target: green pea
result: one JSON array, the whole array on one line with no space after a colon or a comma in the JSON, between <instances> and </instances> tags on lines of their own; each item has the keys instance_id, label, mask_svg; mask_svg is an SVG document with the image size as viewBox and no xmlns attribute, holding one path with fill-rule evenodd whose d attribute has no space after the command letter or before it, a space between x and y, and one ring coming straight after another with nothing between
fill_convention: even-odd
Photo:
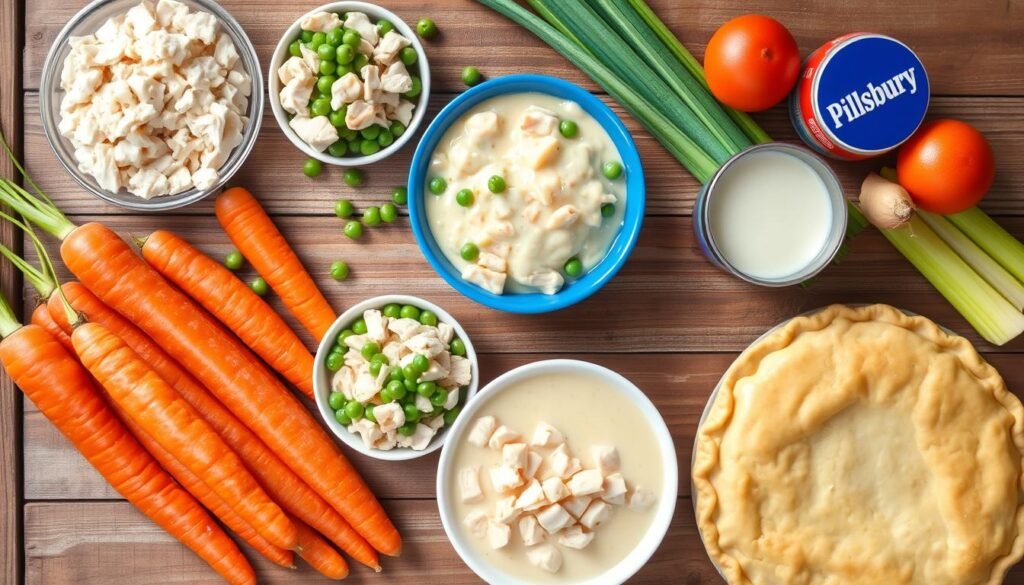
<instances>
[{"instance_id":1,"label":"green pea","mask_svg":"<svg viewBox=\"0 0 1024 585\"><path fill-rule=\"evenodd\" d=\"M406 389L407 393L415 394L416 388L418 383L414 380L405 379L403 373L403 385ZM412 398L411 396L407 396L407 400Z\"/></svg>"},{"instance_id":2,"label":"green pea","mask_svg":"<svg viewBox=\"0 0 1024 585\"><path fill-rule=\"evenodd\" d=\"M390 318L400 318L401 306L395 303L391 303L384 306L382 311L383 315Z\"/></svg>"},{"instance_id":3,"label":"green pea","mask_svg":"<svg viewBox=\"0 0 1024 585\"><path fill-rule=\"evenodd\" d=\"M406 416L407 422L398 428L397 431L400 435L408 437L415 434L416 428L418 426L416 422L410 422L408 416Z\"/></svg>"},{"instance_id":4,"label":"green pea","mask_svg":"<svg viewBox=\"0 0 1024 585\"><path fill-rule=\"evenodd\" d=\"M390 381L382 392L382 399L386 402L390 402L400 400L405 397L406 393L407 393L403 383L399 381L393 380Z\"/></svg>"},{"instance_id":5,"label":"green pea","mask_svg":"<svg viewBox=\"0 0 1024 585\"><path fill-rule=\"evenodd\" d=\"M331 349L330 352L331 353L343 354L345 352L345 348L343 346L336 343Z\"/></svg>"},{"instance_id":6,"label":"green pea","mask_svg":"<svg viewBox=\"0 0 1024 585\"><path fill-rule=\"evenodd\" d=\"M381 128L375 124L364 129L360 133L364 139L375 140L379 136Z\"/></svg>"},{"instance_id":7,"label":"green pea","mask_svg":"<svg viewBox=\"0 0 1024 585\"><path fill-rule=\"evenodd\" d=\"M398 121L395 121L390 125L389 130L396 138L402 135L407 129L405 125Z\"/></svg>"},{"instance_id":8,"label":"green pea","mask_svg":"<svg viewBox=\"0 0 1024 585\"><path fill-rule=\"evenodd\" d=\"M346 401L345 397L342 393L338 392L331 392L329 396L328 402L330 406L333 410L337 410L343 407Z\"/></svg>"},{"instance_id":9,"label":"green pea","mask_svg":"<svg viewBox=\"0 0 1024 585\"><path fill-rule=\"evenodd\" d=\"M358 132L349 128L346 125L346 127L338 129L339 137L346 141L352 141L358 137ZM347 113L347 106L345 109Z\"/></svg>"},{"instance_id":10,"label":"green pea","mask_svg":"<svg viewBox=\"0 0 1024 585\"><path fill-rule=\"evenodd\" d=\"M403 377L405 381L417 381L419 377L422 372L416 368L412 364L408 364L402 368L403 370Z\"/></svg>"},{"instance_id":11,"label":"green pea","mask_svg":"<svg viewBox=\"0 0 1024 585\"><path fill-rule=\"evenodd\" d=\"M395 367L390 369L389 374L389 381L396 381L400 383L404 383L404 376L401 367Z\"/></svg>"},{"instance_id":12,"label":"green pea","mask_svg":"<svg viewBox=\"0 0 1024 585\"><path fill-rule=\"evenodd\" d=\"M322 75L317 81L317 87L324 96L331 94L333 83L338 79L333 75Z\"/></svg>"},{"instance_id":13,"label":"green pea","mask_svg":"<svg viewBox=\"0 0 1024 585\"><path fill-rule=\"evenodd\" d=\"M577 258L573 257L566 262L564 266L564 270L567 275L571 277L578 277L583 271L583 266L581 261Z\"/></svg>"},{"instance_id":14,"label":"green pea","mask_svg":"<svg viewBox=\"0 0 1024 585\"><path fill-rule=\"evenodd\" d=\"M448 391L442 388L438 388L435 392L430 398L431 404L438 407L442 407L447 402L449 395Z\"/></svg>"},{"instance_id":15,"label":"green pea","mask_svg":"<svg viewBox=\"0 0 1024 585\"><path fill-rule=\"evenodd\" d=\"M301 48L301 44L299 40L296 40L289 45L289 52L291 56L302 57Z\"/></svg>"},{"instance_id":16,"label":"green pea","mask_svg":"<svg viewBox=\"0 0 1024 585\"><path fill-rule=\"evenodd\" d=\"M417 407L413 404L404 404L403 409L407 423L415 423L419 421L421 414Z\"/></svg>"},{"instance_id":17,"label":"green pea","mask_svg":"<svg viewBox=\"0 0 1024 585\"><path fill-rule=\"evenodd\" d=\"M425 372L429 369L430 365L430 360L426 355L420 354L416 354L411 363L416 370L421 373ZM426 312L422 313L426 315ZM421 317L422 320L422 314Z\"/></svg>"},{"instance_id":18,"label":"green pea","mask_svg":"<svg viewBox=\"0 0 1024 585\"><path fill-rule=\"evenodd\" d=\"M505 191L507 187L505 179L499 175L492 175L488 180L488 189L493 193L501 193Z\"/></svg>"},{"instance_id":19,"label":"green pea","mask_svg":"<svg viewBox=\"0 0 1024 585\"><path fill-rule=\"evenodd\" d=\"M346 128L347 105L343 105L339 110L333 111L329 114L329 119L332 125L339 129ZM343 140L339 140L345 147L347 150L347 144ZM339 137L340 139L340 132Z\"/></svg>"},{"instance_id":20,"label":"green pea","mask_svg":"<svg viewBox=\"0 0 1024 585\"><path fill-rule=\"evenodd\" d=\"M324 75L331 75L335 74L337 68L337 64L332 61L327 61L325 60L320 62L319 68L319 72Z\"/></svg>"},{"instance_id":21,"label":"green pea","mask_svg":"<svg viewBox=\"0 0 1024 585\"><path fill-rule=\"evenodd\" d=\"M421 324L429 326L436 327L438 323L438 319L436 314L428 310L424 310L421 314L419 320Z\"/></svg>"},{"instance_id":22,"label":"green pea","mask_svg":"<svg viewBox=\"0 0 1024 585\"><path fill-rule=\"evenodd\" d=\"M362 220L365 225L370 226L378 226L381 222L381 217L380 208L373 206L365 208Z\"/></svg>"},{"instance_id":23,"label":"green pea","mask_svg":"<svg viewBox=\"0 0 1024 585\"><path fill-rule=\"evenodd\" d=\"M335 61L340 65L347 65L353 62L356 52L354 48L347 44L340 44L335 50Z\"/></svg>"},{"instance_id":24,"label":"green pea","mask_svg":"<svg viewBox=\"0 0 1024 585\"><path fill-rule=\"evenodd\" d=\"M479 249L477 245L471 242L470 242L463 245L460 250L460 256L468 262L473 262L478 258L479 254Z\"/></svg>"},{"instance_id":25,"label":"green pea","mask_svg":"<svg viewBox=\"0 0 1024 585\"><path fill-rule=\"evenodd\" d=\"M360 34L356 31L352 29L346 29L343 35L343 44L347 45L353 48L357 48L360 44L361 38Z\"/></svg>"},{"instance_id":26,"label":"green pea","mask_svg":"<svg viewBox=\"0 0 1024 585\"><path fill-rule=\"evenodd\" d=\"M408 193L406 187L396 187L392 192L392 200L395 205L406 205L408 200Z\"/></svg>"},{"instance_id":27,"label":"green pea","mask_svg":"<svg viewBox=\"0 0 1024 585\"><path fill-rule=\"evenodd\" d=\"M360 318L352 324L352 331L357 335L365 335L367 332L367 326L364 319Z\"/></svg>"},{"instance_id":28,"label":"green pea","mask_svg":"<svg viewBox=\"0 0 1024 585\"><path fill-rule=\"evenodd\" d=\"M320 46L326 42L326 34L322 32L315 32L312 38L309 42L309 48L315 51L318 51Z\"/></svg>"},{"instance_id":29,"label":"green pea","mask_svg":"<svg viewBox=\"0 0 1024 585\"><path fill-rule=\"evenodd\" d=\"M398 214L397 209L393 203L385 203L380 208L380 217L383 222L388 223L394 222L397 218Z\"/></svg>"},{"instance_id":30,"label":"green pea","mask_svg":"<svg viewBox=\"0 0 1024 585\"><path fill-rule=\"evenodd\" d=\"M386 365L390 362L387 356L380 352L378 352L371 356L370 361L372 363L379 363L383 365Z\"/></svg>"},{"instance_id":31,"label":"green pea","mask_svg":"<svg viewBox=\"0 0 1024 585\"><path fill-rule=\"evenodd\" d=\"M360 186L364 180L364 176L362 170L355 168L349 168L344 171L343 176L343 180L346 185L353 187Z\"/></svg>"},{"instance_id":32,"label":"green pea","mask_svg":"<svg viewBox=\"0 0 1024 585\"><path fill-rule=\"evenodd\" d=\"M376 424L377 422L374 411L375 409L375 405L369 404L365 408L364 413L364 417L371 422Z\"/></svg>"},{"instance_id":33,"label":"green pea","mask_svg":"<svg viewBox=\"0 0 1024 585\"><path fill-rule=\"evenodd\" d=\"M314 31L302 30L300 36L301 41L304 43L310 43L314 36Z\"/></svg>"},{"instance_id":34,"label":"green pea","mask_svg":"<svg viewBox=\"0 0 1024 585\"><path fill-rule=\"evenodd\" d=\"M389 146L394 143L395 138L393 134L389 130L385 129L380 132L380 133L377 139L378 144L383 148Z\"/></svg>"},{"instance_id":35,"label":"green pea","mask_svg":"<svg viewBox=\"0 0 1024 585\"><path fill-rule=\"evenodd\" d=\"M358 138L352 140L348 143L349 149L349 153L353 155L357 155L361 154L361 148L362 140Z\"/></svg>"},{"instance_id":36,"label":"green pea","mask_svg":"<svg viewBox=\"0 0 1024 585\"><path fill-rule=\"evenodd\" d=\"M461 407L456 407L445 412L443 416L445 424L449 426L453 424L459 415L461 411Z\"/></svg>"},{"instance_id":37,"label":"green pea","mask_svg":"<svg viewBox=\"0 0 1024 585\"><path fill-rule=\"evenodd\" d=\"M409 66L415 64L418 60L418 54L413 47L404 47L400 53L400 58L404 65Z\"/></svg>"},{"instance_id":38,"label":"green pea","mask_svg":"<svg viewBox=\"0 0 1024 585\"><path fill-rule=\"evenodd\" d=\"M332 29L326 33L326 43L330 45L336 47L343 43L344 30L341 26Z\"/></svg>"},{"instance_id":39,"label":"green pea","mask_svg":"<svg viewBox=\"0 0 1024 585\"><path fill-rule=\"evenodd\" d=\"M349 266L343 261L339 261L332 262L330 269L330 274L333 279L337 281L344 281L349 275Z\"/></svg>"},{"instance_id":40,"label":"green pea","mask_svg":"<svg viewBox=\"0 0 1024 585\"><path fill-rule=\"evenodd\" d=\"M309 108L314 116L327 116L331 111L330 98L322 97L315 100Z\"/></svg>"},{"instance_id":41,"label":"green pea","mask_svg":"<svg viewBox=\"0 0 1024 585\"><path fill-rule=\"evenodd\" d=\"M602 172L604 176L610 180L616 180L623 174L623 168L620 162L614 161L608 161L602 167Z\"/></svg>"},{"instance_id":42,"label":"green pea","mask_svg":"<svg viewBox=\"0 0 1024 585\"><path fill-rule=\"evenodd\" d=\"M371 341L364 344L361 349L361 354L365 359L369 360L375 355L380 352L380 347L378 343Z\"/></svg>"},{"instance_id":43,"label":"green pea","mask_svg":"<svg viewBox=\"0 0 1024 585\"><path fill-rule=\"evenodd\" d=\"M352 421L350 417L346 414L343 408L335 411L335 417L338 422L344 426L348 426Z\"/></svg>"},{"instance_id":44,"label":"green pea","mask_svg":"<svg viewBox=\"0 0 1024 585\"><path fill-rule=\"evenodd\" d=\"M411 78L412 85L409 91L403 94L406 97L411 99L415 98L421 94L422 88L422 80L417 76L413 75Z\"/></svg>"},{"instance_id":45,"label":"green pea","mask_svg":"<svg viewBox=\"0 0 1024 585\"><path fill-rule=\"evenodd\" d=\"M615 213L615 205L610 203L606 203L601 206L601 213L602 217L607 218L612 217Z\"/></svg>"},{"instance_id":46,"label":"green pea","mask_svg":"<svg viewBox=\"0 0 1024 585\"><path fill-rule=\"evenodd\" d=\"M381 19L376 24L379 35L382 37L394 29L393 24L386 20Z\"/></svg>"},{"instance_id":47,"label":"green pea","mask_svg":"<svg viewBox=\"0 0 1024 585\"><path fill-rule=\"evenodd\" d=\"M345 340L349 337L355 334L353 330L348 327L340 332L337 339L337 343L341 346L345 346Z\"/></svg>"},{"instance_id":48,"label":"green pea","mask_svg":"<svg viewBox=\"0 0 1024 585\"><path fill-rule=\"evenodd\" d=\"M430 381L419 383L416 390L418 394L426 398L428 398L434 394L437 389L436 383Z\"/></svg>"},{"instance_id":49,"label":"green pea","mask_svg":"<svg viewBox=\"0 0 1024 585\"><path fill-rule=\"evenodd\" d=\"M350 221L345 224L343 231L344 235L353 240L359 239L362 235L363 231L362 224L357 221Z\"/></svg>"},{"instance_id":50,"label":"green pea","mask_svg":"<svg viewBox=\"0 0 1024 585\"><path fill-rule=\"evenodd\" d=\"M355 211L354 206L348 199L339 199L335 205L335 214L340 218L349 218Z\"/></svg>"},{"instance_id":51,"label":"green pea","mask_svg":"<svg viewBox=\"0 0 1024 585\"><path fill-rule=\"evenodd\" d=\"M369 365L369 370L370 374L376 378L380 373L380 371L384 364L377 362L371 362Z\"/></svg>"},{"instance_id":52,"label":"green pea","mask_svg":"<svg viewBox=\"0 0 1024 585\"><path fill-rule=\"evenodd\" d=\"M344 410L345 414L352 420L358 420L363 417L365 410L364 405L356 400L352 400L345 405Z\"/></svg>"},{"instance_id":53,"label":"green pea","mask_svg":"<svg viewBox=\"0 0 1024 585\"><path fill-rule=\"evenodd\" d=\"M307 177L314 178L318 176L322 173L323 169L322 163L318 160L312 158L305 161L303 165L303 172Z\"/></svg>"},{"instance_id":54,"label":"green pea","mask_svg":"<svg viewBox=\"0 0 1024 585\"><path fill-rule=\"evenodd\" d=\"M321 61L335 61L336 48L330 44L324 43L319 46L316 51Z\"/></svg>"},{"instance_id":55,"label":"green pea","mask_svg":"<svg viewBox=\"0 0 1024 585\"><path fill-rule=\"evenodd\" d=\"M251 281L249 286L254 293L260 296L264 296L268 293L269 287L265 280L261 277L258 277Z\"/></svg>"},{"instance_id":56,"label":"green pea","mask_svg":"<svg viewBox=\"0 0 1024 585\"><path fill-rule=\"evenodd\" d=\"M462 357L466 357L467 350L463 341L459 338L454 338L450 344L450 352L454 355Z\"/></svg>"},{"instance_id":57,"label":"green pea","mask_svg":"<svg viewBox=\"0 0 1024 585\"><path fill-rule=\"evenodd\" d=\"M405 318L418 319L420 314L420 309L414 306L410 305L404 305L401 310L400 317Z\"/></svg>"},{"instance_id":58,"label":"green pea","mask_svg":"<svg viewBox=\"0 0 1024 585\"><path fill-rule=\"evenodd\" d=\"M230 270L235 271L240 269L244 263L244 258L238 250L234 250L227 254L224 260L224 265Z\"/></svg>"},{"instance_id":59,"label":"green pea","mask_svg":"<svg viewBox=\"0 0 1024 585\"><path fill-rule=\"evenodd\" d=\"M464 207L468 207L472 206L475 200L474 193L469 189L460 189L456 194L456 201L460 206Z\"/></svg>"},{"instance_id":60,"label":"green pea","mask_svg":"<svg viewBox=\"0 0 1024 585\"><path fill-rule=\"evenodd\" d=\"M433 20L428 18L423 18L418 21L416 26L417 34L421 37L426 39L435 37L438 33L437 27Z\"/></svg>"},{"instance_id":61,"label":"green pea","mask_svg":"<svg viewBox=\"0 0 1024 585\"><path fill-rule=\"evenodd\" d=\"M335 372L339 370L343 364L343 355L339 353L330 353L325 360L325 365L328 370L332 372Z\"/></svg>"},{"instance_id":62,"label":"green pea","mask_svg":"<svg viewBox=\"0 0 1024 585\"><path fill-rule=\"evenodd\" d=\"M369 156L376 153L380 150L380 145L375 141L366 139L368 140L363 140L360 146L360 152L365 156Z\"/></svg>"},{"instance_id":63,"label":"green pea","mask_svg":"<svg viewBox=\"0 0 1024 585\"><path fill-rule=\"evenodd\" d=\"M566 119L561 121L559 125L559 130L562 136L566 138L573 138L577 136L578 132L578 126L575 121Z\"/></svg>"},{"instance_id":64,"label":"green pea","mask_svg":"<svg viewBox=\"0 0 1024 585\"><path fill-rule=\"evenodd\" d=\"M369 59L367 55L361 53L357 53L353 60L353 66L355 70L361 70L369 64Z\"/></svg>"},{"instance_id":65,"label":"green pea","mask_svg":"<svg viewBox=\"0 0 1024 585\"><path fill-rule=\"evenodd\" d=\"M477 67L473 66L467 66L462 71L462 81L468 86L474 86L480 83L482 79L482 75Z\"/></svg>"},{"instance_id":66,"label":"green pea","mask_svg":"<svg viewBox=\"0 0 1024 585\"><path fill-rule=\"evenodd\" d=\"M347 143L341 140L339 140L329 146L327 150L328 154L334 157L344 157L347 153Z\"/></svg>"},{"instance_id":67,"label":"green pea","mask_svg":"<svg viewBox=\"0 0 1024 585\"><path fill-rule=\"evenodd\" d=\"M428 184L429 191L435 195L442 195L447 188L447 183L445 179L436 175L435 177L431 178Z\"/></svg>"}]
</instances>

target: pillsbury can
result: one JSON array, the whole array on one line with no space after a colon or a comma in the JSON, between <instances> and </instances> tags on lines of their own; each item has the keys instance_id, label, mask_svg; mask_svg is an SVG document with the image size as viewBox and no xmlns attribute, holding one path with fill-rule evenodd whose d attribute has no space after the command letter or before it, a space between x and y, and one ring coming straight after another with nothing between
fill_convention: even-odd
<instances>
[{"instance_id":1,"label":"pillsbury can","mask_svg":"<svg viewBox=\"0 0 1024 585\"><path fill-rule=\"evenodd\" d=\"M929 102L929 81L924 67L917 55L901 41L882 35L865 33L851 33L827 43L810 55L789 102L791 120L801 138L814 150L831 157L852 160L864 159L883 154L899 146L913 134L924 119Z\"/></svg>"}]
</instances>

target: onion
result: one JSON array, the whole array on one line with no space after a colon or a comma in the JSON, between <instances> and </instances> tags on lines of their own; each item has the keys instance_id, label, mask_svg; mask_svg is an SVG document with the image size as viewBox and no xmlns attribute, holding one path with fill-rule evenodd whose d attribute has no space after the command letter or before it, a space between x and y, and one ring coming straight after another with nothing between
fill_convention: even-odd
<instances>
[{"instance_id":1,"label":"onion","mask_svg":"<svg viewBox=\"0 0 1024 585\"><path fill-rule=\"evenodd\" d=\"M893 229L901 227L911 220L915 212L915 206L907 190L896 183L890 181L872 171L863 181L859 198L860 207L863 213L872 224L881 229Z\"/></svg>"}]
</instances>

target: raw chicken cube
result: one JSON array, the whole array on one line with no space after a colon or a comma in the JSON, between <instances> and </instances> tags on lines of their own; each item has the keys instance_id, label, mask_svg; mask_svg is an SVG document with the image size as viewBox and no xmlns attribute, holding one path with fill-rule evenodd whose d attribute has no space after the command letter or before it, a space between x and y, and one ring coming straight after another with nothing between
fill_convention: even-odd
<instances>
[{"instance_id":1,"label":"raw chicken cube","mask_svg":"<svg viewBox=\"0 0 1024 585\"><path fill-rule=\"evenodd\" d=\"M620 457L616 448L612 446L600 445L594 445L592 449L593 458L598 470L604 475L609 475L619 470L620 466Z\"/></svg>"},{"instance_id":2,"label":"raw chicken cube","mask_svg":"<svg viewBox=\"0 0 1024 585\"><path fill-rule=\"evenodd\" d=\"M515 502L515 508L526 511L532 511L541 507L548 503L546 499L545 494L540 482L534 479L528 485L519 495Z\"/></svg>"},{"instance_id":3,"label":"raw chicken cube","mask_svg":"<svg viewBox=\"0 0 1024 585\"><path fill-rule=\"evenodd\" d=\"M327 116L319 116L311 118L296 116L289 122L289 126L294 130L299 137L317 151L322 152L329 146L338 140L339 136L336 127L331 124Z\"/></svg>"},{"instance_id":4,"label":"raw chicken cube","mask_svg":"<svg viewBox=\"0 0 1024 585\"><path fill-rule=\"evenodd\" d=\"M554 504L542 509L536 513L537 520L548 533L553 534L571 525L575 522L574 518L559 504Z\"/></svg>"},{"instance_id":5,"label":"raw chicken cube","mask_svg":"<svg viewBox=\"0 0 1024 585\"><path fill-rule=\"evenodd\" d=\"M463 521L464 526L466 526L474 537L483 539L486 535L489 521L485 513L479 510L473 510L467 515Z\"/></svg>"},{"instance_id":6,"label":"raw chicken cube","mask_svg":"<svg viewBox=\"0 0 1024 585\"><path fill-rule=\"evenodd\" d=\"M527 162L528 166L534 170L539 170L553 163L556 159L560 150L559 140L551 136L547 136L536 140L535 145L529 150Z\"/></svg>"},{"instance_id":7,"label":"raw chicken cube","mask_svg":"<svg viewBox=\"0 0 1024 585\"><path fill-rule=\"evenodd\" d=\"M542 486L547 500L553 503L556 503L570 496L569 490L561 479L557 477L550 477L543 481Z\"/></svg>"},{"instance_id":8,"label":"raw chicken cube","mask_svg":"<svg viewBox=\"0 0 1024 585\"><path fill-rule=\"evenodd\" d=\"M581 550L587 547L596 535L592 532L584 532L582 527L578 525L574 525L562 531L558 535L558 542L562 545L574 549Z\"/></svg>"},{"instance_id":9,"label":"raw chicken cube","mask_svg":"<svg viewBox=\"0 0 1024 585\"><path fill-rule=\"evenodd\" d=\"M461 497L463 503L476 503L484 499L479 479L480 466L470 466L462 469L458 472L458 481Z\"/></svg>"},{"instance_id":10,"label":"raw chicken cube","mask_svg":"<svg viewBox=\"0 0 1024 585\"><path fill-rule=\"evenodd\" d=\"M543 422L538 424L532 436L530 444L533 446L544 447L555 446L564 442L564 437L562 433L548 423Z\"/></svg>"},{"instance_id":11,"label":"raw chicken cube","mask_svg":"<svg viewBox=\"0 0 1024 585\"><path fill-rule=\"evenodd\" d=\"M528 459L528 449L525 443L507 443L502 448L503 464L518 471L522 471L527 467Z\"/></svg>"},{"instance_id":12,"label":"raw chicken cube","mask_svg":"<svg viewBox=\"0 0 1024 585\"><path fill-rule=\"evenodd\" d=\"M505 444L518 440L521 436L516 432L501 424L493 433L490 437L488 444L492 449L501 450Z\"/></svg>"},{"instance_id":13,"label":"raw chicken cube","mask_svg":"<svg viewBox=\"0 0 1024 585\"><path fill-rule=\"evenodd\" d=\"M505 465L502 465L491 469L489 473L492 487L499 493L505 493L511 491L520 486L523 485L524 481L518 470Z\"/></svg>"},{"instance_id":14,"label":"raw chicken cube","mask_svg":"<svg viewBox=\"0 0 1024 585\"><path fill-rule=\"evenodd\" d=\"M553 134L558 126L559 122L558 117L552 112L546 109L536 106L529 106L526 111L521 122L520 127L524 133L530 134L536 136L549 136Z\"/></svg>"},{"instance_id":15,"label":"raw chicken cube","mask_svg":"<svg viewBox=\"0 0 1024 585\"><path fill-rule=\"evenodd\" d=\"M537 546L526 548L527 558L531 564L541 569L551 573L556 573L560 570L562 563L562 556L559 550L551 544L542 544Z\"/></svg>"},{"instance_id":16,"label":"raw chicken cube","mask_svg":"<svg viewBox=\"0 0 1024 585\"><path fill-rule=\"evenodd\" d=\"M599 492L603 489L603 478L599 470L594 469L581 471L573 475L566 484L571 494L575 496L580 496L593 494Z\"/></svg>"},{"instance_id":17,"label":"raw chicken cube","mask_svg":"<svg viewBox=\"0 0 1024 585\"><path fill-rule=\"evenodd\" d=\"M334 110L340 110L342 105L351 103L357 100L362 96L363 90L362 83L358 76L353 72L349 72L334 82L331 87L331 105Z\"/></svg>"},{"instance_id":18,"label":"raw chicken cube","mask_svg":"<svg viewBox=\"0 0 1024 585\"><path fill-rule=\"evenodd\" d=\"M616 505L620 506L625 504L627 489L626 483L622 475L616 472L606 477L604 481L604 490L601 497L606 502L612 505Z\"/></svg>"},{"instance_id":19,"label":"raw chicken cube","mask_svg":"<svg viewBox=\"0 0 1024 585\"><path fill-rule=\"evenodd\" d=\"M548 468L560 478L567 479L580 470L581 466L578 459L571 456L567 446L563 443L556 448L548 457Z\"/></svg>"},{"instance_id":20,"label":"raw chicken cube","mask_svg":"<svg viewBox=\"0 0 1024 585\"><path fill-rule=\"evenodd\" d=\"M337 13L322 11L306 17L301 21L300 26L302 30L326 33L342 25L340 18Z\"/></svg>"},{"instance_id":21,"label":"raw chicken cube","mask_svg":"<svg viewBox=\"0 0 1024 585\"><path fill-rule=\"evenodd\" d=\"M516 496L509 496L501 499L496 504L494 519L495 521L503 523L508 523L514 520L519 515L520 511L515 507Z\"/></svg>"},{"instance_id":22,"label":"raw chicken cube","mask_svg":"<svg viewBox=\"0 0 1024 585\"><path fill-rule=\"evenodd\" d=\"M634 490L629 499L629 505L630 509L640 511L645 510L653 504L656 498L655 494L651 490L638 486L633 489Z\"/></svg>"},{"instance_id":23,"label":"raw chicken cube","mask_svg":"<svg viewBox=\"0 0 1024 585\"><path fill-rule=\"evenodd\" d=\"M540 454L533 451L530 451L525 471L525 476L528 478L532 478L536 476L538 470L543 462L543 458Z\"/></svg>"},{"instance_id":24,"label":"raw chicken cube","mask_svg":"<svg viewBox=\"0 0 1024 585\"><path fill-rule=\"evenodd\" d=\"M486 530L488 542L492 549L496 550L504 547L509 544L511 531L511 527L501 522L489 521Z\"/></svg>"},{"instance_id":25,"label":"raw chicken cube","mask_svg":"<svg viewBox=\"0 0 1024 585\"><path fill-rule=\"evenodd\" d=\"M473 424L468 434L467 439L469 443L479 447L486 447L497 425L496 419L492 416L485 416L477 419Z\"/></svg>"},{"instance_id":26,"label":"raw chicken cube","mask_svg":"<svg viewBox=\"0 0 1024 585\"><path fill-rule=\"evenodd\" d=\"M373 51L374 61L383 65L387 65L391 63L402 49L411 45L410 41L400 34L394 31L390 31L384 35Z\"/></svg>"},{"instance_id":27,"label":"raw chicken cube","mask_svg":"<svg viewBox=\"0 0 1024 585\"><path fill-rule=\"evenodd\" d=\"M579 520L580 524L593 531L610 517L611 507L604 501L598 500L591 503Z\"/></svg>"},{"instance_id":28,"label":"raw chicken cube","mask_svg":"<svg viewBox=\"0 0 1024 585\"><path fill-rule=\"evenodd\" d=\"M587 509L594 498L587 496L578 497L571 496L559 502L574 518L579 519Z\"/></svg>"},{"instance_id":29,"label":"raw chicken cube","mask_svg":"<svg viewBox=\"0 0 1024 585\"><path fill-rule=\"evenodd\" d=\"M525 546L533 546L542 543L544 539L544 532L536 517L532 515L523 515L518 522L518 526L521 538Z\"/></svg>"}]
</instances>

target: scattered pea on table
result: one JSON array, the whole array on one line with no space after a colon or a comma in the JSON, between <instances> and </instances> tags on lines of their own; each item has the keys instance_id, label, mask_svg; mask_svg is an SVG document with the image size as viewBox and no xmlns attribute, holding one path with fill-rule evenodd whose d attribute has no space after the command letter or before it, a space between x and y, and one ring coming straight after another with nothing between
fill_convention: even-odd
<instances>
[{"instance_id":1,"label":"scattered pea on table","mask_svg":"<svg viewBox=\"0 0 1024 585\"><path fill-rule=\"evenodd\" d=\"M323 168L322 164L318 159L310 159L306 160L303 166L303 172L307 177L314 178L318 176L323 172Z\"/></svg>"},{"instance_id":2,"label":"scattered pea on table","mask_svg":"<svg viewBox=\"0 0 1024 585\"><path fill-rule=\"evenodd\" d=\"M230 270L235 271L240 269L244 263L244 257L238 250L234 250L227 254L224 261L224 265Z\"/></svg>"},{"instance_id":3,"label":"scattered pea on table","mask_svg":"<svg viewBox=\"0 0 1024 585\"><path fill-rule=\"evenodd\" d=\"M480 83L483 77L478 68L474 66L467 66L462 71L462 81L468 86L472 87Z\"/></svg>"},{"instance_id":4,"label":"scattered pea on table","mask_svg":"<svg viewBox=\"0 0 1024 585\"><path fill-rule=\"evenodd\" d=\"M336 201L335 208L335 214L340 218L349 218L355 212L354 206L350 200L344 199Z\"/></svg>"},{"instance_id":5,"label":"scattered pea on table","mask_svg":"<svg viewBox=\"0 0 1024 585\"><path fill-rule=\"evenodd\" d=\"M343 176L343 180L346 185L353 187L360 186L364 180L363 172L359 169L355 168L349 168L344 171Z\"/></svg>"},{"instance_id":6,"label":"scattered pea on table","mask_svg":"<svg viewBox=\"0 0 1024 585\"><path fill-rule=\"evenodd\" d=\"M396 205L406 205L408 200L408 195L406 187L396 187L392 192L392 202Z\"/></svg>"},{"instance_id":7,"label":"scattered pea on table","mask_svg":"<svg viewBox=\"0 0 1024 585\"><path fill-rule=\"evenodd\" d=\"M264 296L269 292L269 287L266 281L262 277L258 277L251 281L249 286L254 293L260 296Z\"/></svg>"},{"instance_id":8,"label":"scattered pea on table","mask_svg":"<svg viewBox=\"0 0 1024 585\"><path fill-rule=\"evenodd\" d=\"M349 266L343 261L338 260L332 263L330 270L331 277L337 281L344 281L349 275Z\"/></svg>"},{"instance_id":9,"label":"scattered pea on table","mask_svg":"<svg viewBox=\"0 0 1024 585\"><path fill-rule=\"evenodd\" d=\"M366 208L363 213L363 223L368 226L375 226L381 224L381 211L379 207L373 206Z\"/></svg>"},{"instance_id":10,"label":"scattered pea on table","mask_svg":"<svg viewBox=\"0 0 1024 585\"><path fill-rule=\"evenodd\" d=\"M427 39L435 37L438 33L437 27L433 20L428 18L422 18L417 22L416 29L418 35L423 38Z\"/></svg>"},{"instance_id":11,"label":"scattered pea on table","mask_svg":"<svg viewBox=\"0 0 1024 585\"><path fill-rule=\"evenodd\" d=\"M388 223L392 223L397 219L398 215L397 209L393 203L385 203L380 208L380 217L383 222Z\"/></svg>"},{"instance_id":12,"label":"scattered pea on table","mask_svg":"<svg viewBox=\"0 0 1024 585\"><path fill-rule=\"evenodd\" d=\"M363 232L363 228L361 223L353 220L346 223L344 227L344 235L353 240L358 239L362 236Z\"/></svg>"}]
</instances>

